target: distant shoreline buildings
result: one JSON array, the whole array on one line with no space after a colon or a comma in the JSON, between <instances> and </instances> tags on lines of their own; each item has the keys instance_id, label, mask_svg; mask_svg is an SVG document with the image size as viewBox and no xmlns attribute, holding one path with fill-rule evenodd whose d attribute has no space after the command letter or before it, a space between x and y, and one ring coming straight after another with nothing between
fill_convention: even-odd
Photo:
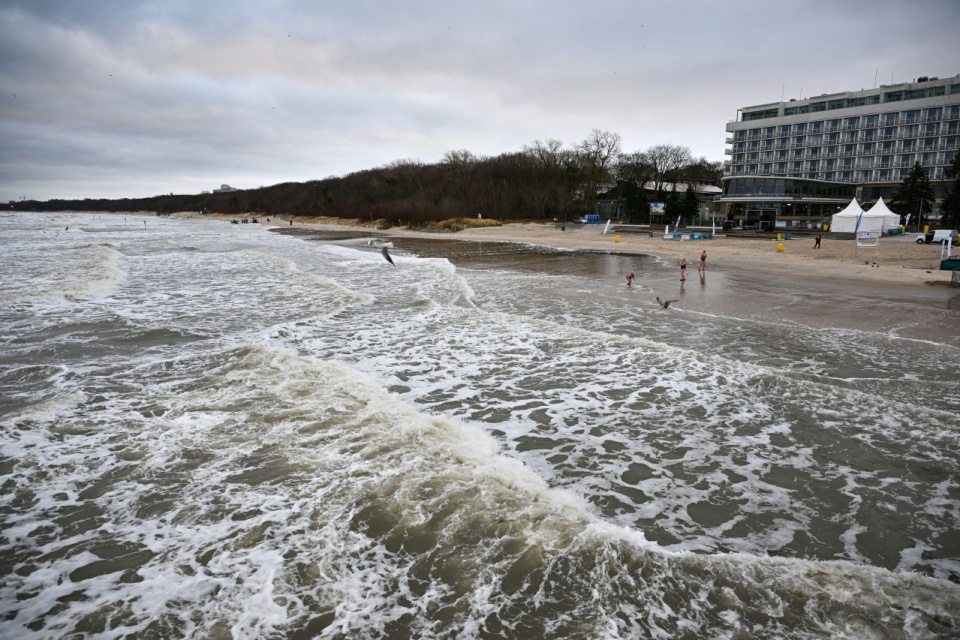
<instances>
[{"instance_id":1,"label":"distant shoreline buildings","mask_svg":"<svg viewBox=\"0 0 960 640\"><path fill-rule=\"evenodd\" d=\"M951 78L921 77L913 82L745 107L738 110L738 118L726 125L729 160L724 163L723 193L718 200L723 218L759 228L812 228L845 207L855 197L862 203L888 200L913 167L920 162L939 200L945 195L945 172L960 149L960 75Z\"/></svg>"}]
</instances>

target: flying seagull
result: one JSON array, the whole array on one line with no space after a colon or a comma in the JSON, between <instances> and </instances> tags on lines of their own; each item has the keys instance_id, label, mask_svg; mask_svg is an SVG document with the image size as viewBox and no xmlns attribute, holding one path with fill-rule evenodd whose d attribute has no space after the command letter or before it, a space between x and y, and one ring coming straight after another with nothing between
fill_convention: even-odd
<instances>
[{"instance_id":1,"label":"flying seagull","mask_svg":"<svg viewBox=\"0 0 960 640\"><path fill-rule=\"evenodd\" d=\"M393 243L389 241L377 238L367 240L367 246L380 247L381 253L385 259L393 265L396 266L388 252L389 248L393 247Z\"/></svg>"},{"instance_id":2,"label":"flying seagull","mask_svg":"<svg viewBox=\"0 0 960 640\"><path fill-rule=\"evenodd\" d=\"M678 301L676 300L670 300L662 301L658 295L656 298L657 301L663 309L667 309L671 303Z\"/></svg>"}]
</instances>

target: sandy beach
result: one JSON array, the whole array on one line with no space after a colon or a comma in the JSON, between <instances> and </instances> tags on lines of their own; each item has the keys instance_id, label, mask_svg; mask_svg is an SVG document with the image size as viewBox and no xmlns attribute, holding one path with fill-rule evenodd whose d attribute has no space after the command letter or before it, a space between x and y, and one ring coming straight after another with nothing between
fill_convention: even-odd
<instances>
[{"instance_id":1,"label":"sandy beach","mask_svg":"<svg viewBox=\"0 0 960 640\"><path fill-rule=\"evenodd\" d=\"M719 236L711 240L667 240L644 233L603 233L603 225L566 225L565 229L554 223L507 223L500 226L469 228L453 233L414 231L399 227L381 231L385 235L454 239L466 241L488 241L519 242L559 248L608 251L617 253L654 255L672 263L685 256L691 272L695 274L701 251L706 249L708 253L707 269L724 271L749 269L797 278L832 279L869 282L874 285L886 282L899 285L950 286L952 272L939 270L941 247L935 244L925 245L915 243L916 233L881 238L878 248L857 248L853 240L831 238L830 232L824 233L821 249L815 249L813 238L807 237L785 240L738 238ZM293 227L324 229L362 228L367 232L375 229L368 224L358 224L354 220L319 218L293 218ZM260 218L261 223L288 225L290 219L275 217L268 223L266 218ZM215 214L219 218L232 219L252 216ZM783 243L783 252L777 250L777 245ZM954 246L954 257L960 249Z\"/></svg>"}]
</instances>

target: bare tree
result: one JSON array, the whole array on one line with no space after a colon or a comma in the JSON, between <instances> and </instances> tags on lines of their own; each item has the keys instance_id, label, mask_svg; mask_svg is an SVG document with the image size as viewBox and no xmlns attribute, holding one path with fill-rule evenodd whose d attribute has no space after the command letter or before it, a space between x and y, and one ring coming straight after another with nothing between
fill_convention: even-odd
<instances>
[{"instance_id":1,"label":"bare tree","mask_svg":"<svg viewBox=\"0 0 960 640\"><path fill-rule=\"evenodd\" d=\"M701 185L707 184L718 186L723 175L723 164L721 161L711 162L705 157L701 157L688 164L683 170L684 179L688 184Z\"/></svg>"},{"instance_id":2,"label":"bare tree","mask_svg":"<svg viewBox=\"0 0 960 640\"><path fill-rule=\"evenodd\" d=\"M549 139L544 142L536 140L529 145L526 145L523 150L526 154L534 159L543 169L550 170L556 170L560 168L563 161L563 143L555 139Z\"/></svg>"},{"instance_id":3,"label":"bare tree","mask_svg":"<svg viewBox=\"0 0 960 640\"><path fill-rule=\"evenodd\" d=\"M464 149L447 151L444 155L442 163L462 171L479 160L472 152Z\"/></svg>"},{"instance_id":4,"label":"bare tree","mask_svg":"<svg viewBox=\"0 0 960 640\"><path fill-rule=\"evenodd\" d=\"M659 192L663 190L664 183L675 177L680 169L692 163L692 153L688 146L661 144L651 147L643 152L644 159L650 166L652 170L652 176L655 190Z\"/></svg>"},{"instance_id":5,"label":"bare tree","mask_svg":"<svg viewBox=\"0 0 960 640\"><path fill-rule=\"evenodd\" d=\"M582 170L585 185L585 203L589 211L593 211L593 205L596 200L598 184L610 178L609 173L615 160L619 157L621 150L621 139L619 134L593 129L588 137L574 147Z\"/></svg>"}]
</instances>

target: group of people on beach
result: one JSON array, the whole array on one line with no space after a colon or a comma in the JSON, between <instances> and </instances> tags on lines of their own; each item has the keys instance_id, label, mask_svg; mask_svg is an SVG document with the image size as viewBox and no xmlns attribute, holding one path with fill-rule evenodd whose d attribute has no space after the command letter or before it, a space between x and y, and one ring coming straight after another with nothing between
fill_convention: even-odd
<instances>
[{"instance_id":1,"label":"group of people on beach","mask_svg":"<svg viewBox=\"0 0 960 640\"><path fill-rule=\"evenodd\" d=\"M699 260L698 272L701 274L701 278L705 273L707 257L707 252L705 248L701 253ZM681 257L679 261L680 273L680 281L683 282L686 280L686 275L687 261L685 257ZM632 287L633 282L635 279L635 272L631 272L626 276L627 286Z\"/></svg>"},{"instance_id":2,"label":"group of people on beach","mask_svg":"<svg viewBox=\"0 0 960 640\"><path fill-rule=\"evenodd\" d=\"M700 274L704 274L706 269L707 251L704 249L700 255L698 271ZM682 282L686 280L686 272L687 262L685 257L681 257L679 262L680 270L680 281Z\"/></svg>"}]
</instances>

